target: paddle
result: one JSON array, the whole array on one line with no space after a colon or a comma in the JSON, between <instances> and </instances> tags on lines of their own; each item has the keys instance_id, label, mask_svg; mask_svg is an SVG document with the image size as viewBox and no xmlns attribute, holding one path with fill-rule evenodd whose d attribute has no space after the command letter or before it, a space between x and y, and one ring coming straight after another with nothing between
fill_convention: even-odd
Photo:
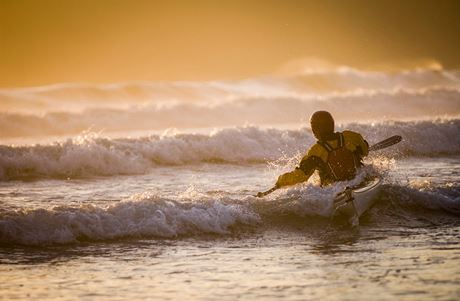
<instances>
[{"instance_id":1,"label":"paddle","mask_svg":"<svg viewBox=\"0 0 460 301\"><path fill-rule=\"evenodd\" d=\"M394 136L388 138L375 144L370 147L369 146L369 151L375 151L383 149L398 143L402 141L402 137L398 135L394 135ZM278 186L275 186L264 192L259 192L255 195L253 196L258 197L263 197L273 192L279 188Z\"/></svg>"},{"instance_id":2,"label":"paddle","mask_svg":"<svg viewBox=\"0 0 460 301\"><path fill-rule=\"evenodd\" d=\"M395 135L375 144L370 147L369 146L369 151L374 151L383 149L398 143L402 140L402 137L398 135Z\"/></svg>"}]
</instances>

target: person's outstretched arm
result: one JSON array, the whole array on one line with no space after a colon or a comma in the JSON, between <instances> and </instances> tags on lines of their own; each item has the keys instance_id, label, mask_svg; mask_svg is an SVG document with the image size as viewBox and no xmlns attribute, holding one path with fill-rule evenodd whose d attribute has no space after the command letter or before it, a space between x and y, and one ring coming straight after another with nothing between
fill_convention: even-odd
<instances>
[{"instance_id":1,"label":"person's outstretched arm","mask_svg":"<svg viewBox=\"0 0 460 301\"><path fill-rule=\"evenodd\" d=\"M298 167L293 171L284 174L279 177L276 184L277 187L288 186L297 184L303 182L307 181L309 178L317 168L318 164L318 160L322 160L315 156L310 156L306 155L301 161Z\"/></svg>"}]
</instances>

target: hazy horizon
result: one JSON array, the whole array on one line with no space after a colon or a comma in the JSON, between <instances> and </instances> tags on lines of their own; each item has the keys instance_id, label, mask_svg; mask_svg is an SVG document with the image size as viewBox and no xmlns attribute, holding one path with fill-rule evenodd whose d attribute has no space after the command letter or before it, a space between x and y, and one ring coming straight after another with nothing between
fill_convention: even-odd
<instances>
[{"instance_id":1,"label":"hazy horizon","mask_svg":"<svg viewBox=\"0 0 460 301\"><path fill-rule=\"evenodd\" d=\"M106 83L132 81L194 81L250 78L284 71L301 62L315 66L317 61L369 70L400 68L432 65L452 69L460 67L459 51L460 47L460 1L407 1L395 3L386 1L375 2L359 1L249 1L135 1L88 1L68 2L49 0L37 2L28 0L18 1L0 0L0 84L1 88L36 86L67 82Z\"/></svg>"}]
</instances>

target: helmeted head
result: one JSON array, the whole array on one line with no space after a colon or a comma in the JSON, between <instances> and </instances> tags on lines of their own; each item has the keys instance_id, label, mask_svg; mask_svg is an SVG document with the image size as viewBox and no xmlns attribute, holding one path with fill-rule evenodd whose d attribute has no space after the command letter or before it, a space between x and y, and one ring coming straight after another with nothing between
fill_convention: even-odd
<instances>
[{"instance_id":1,"label":"helmeted head","mask_svg":"<svg viewBox=\"0 0 460 301\"><path fill-rule=\"evenodd\" d=\"M316 111L311 117L310 121L312 130L315 137L319 140L328 140L328 138L333 136L334 132L334 120L332 116L329 112L325 111Z\"/></svg>"}]
</instances>

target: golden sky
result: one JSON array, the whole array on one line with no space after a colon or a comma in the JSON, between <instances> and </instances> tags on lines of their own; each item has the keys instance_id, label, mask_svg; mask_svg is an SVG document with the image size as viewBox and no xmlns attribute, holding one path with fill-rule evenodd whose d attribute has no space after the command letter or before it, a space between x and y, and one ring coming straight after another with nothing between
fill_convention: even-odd
<instances>
[{"instance_id":1,"label":"golden sky","mask_svg":"<svg viewBox=\"0 0 460 301\"><path fill-rule=\"evenodd\" d=\"M448 68L460 68L460 1L412 1L358 1L346 0L328 1L252 0L212 1L188 0L181 1L113 0L0 0L0 87L40 85L61 82L115 82L137 80L201 80L242 78L274 72L287 62L304 58L318 58L335 63L367 68L388 63L411 61L421 59L435 59Z\"/></svg>"}]
</instances>

